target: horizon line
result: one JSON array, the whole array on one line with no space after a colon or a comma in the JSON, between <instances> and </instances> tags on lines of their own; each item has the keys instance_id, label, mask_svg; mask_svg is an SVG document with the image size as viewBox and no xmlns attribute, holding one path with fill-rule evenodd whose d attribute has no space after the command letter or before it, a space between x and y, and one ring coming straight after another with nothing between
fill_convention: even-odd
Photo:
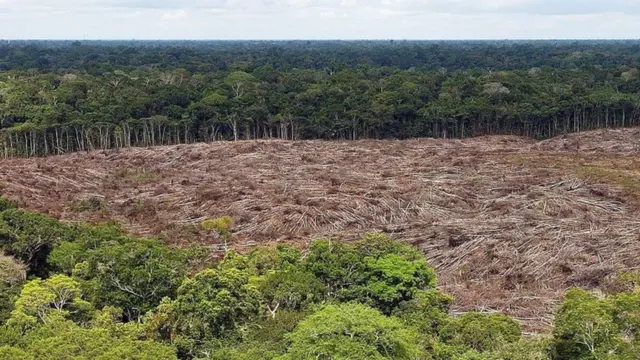
<instances>
[{"instance_id":1,"label":"horizon line","mask_svg":"<svg viewBox=\"0 0 640 360\"><path fill-rule=\"evenodd\" d=\"M314 38L280 38L276 39L260 38L214 39L216 38L204 39L176 38L0 38L0 41L97 41L192 41L196 42L207 41L284 41L352 41L422 41L426 42L441 41L640 41L640 38L480 38L476 39L472 38L453 38L449 39L443 38L438 39L416 38Z\"/></svg>"}]
</instances>

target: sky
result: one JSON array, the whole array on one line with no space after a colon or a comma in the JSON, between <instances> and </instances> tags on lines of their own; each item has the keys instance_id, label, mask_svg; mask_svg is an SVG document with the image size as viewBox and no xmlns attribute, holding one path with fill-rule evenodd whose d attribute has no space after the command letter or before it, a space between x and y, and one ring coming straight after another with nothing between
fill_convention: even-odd
<instances>
[{"instance_id":1,"label":"sky","mask_svg":"<svg viewBox=\"0 0 640 360\"><path fill-rule=\"evenodd\" d=\"M256 39L444 39L640 39L640 0L0 0L0 39Z\"/></svg>"}]
</instances>

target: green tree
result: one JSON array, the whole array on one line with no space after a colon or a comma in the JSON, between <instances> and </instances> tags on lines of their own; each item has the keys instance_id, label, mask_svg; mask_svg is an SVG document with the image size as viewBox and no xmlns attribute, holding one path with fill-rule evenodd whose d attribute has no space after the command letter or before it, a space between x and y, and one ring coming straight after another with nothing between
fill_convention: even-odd
<instances>
[{"instance_id":1,"label":"green tree","mask_svg":"<svg viewBox=\"0 0 640 360\"><path fill-rule=\"evenodd\" d=\"M331 241L323 240L312 243L309 253L305 261L305 268L327 285L328 291L327 295L342 301L357 301L377 308L389 315L400 303L411 300L418 291L435 288L436 278L434 270L429 267L425 259L415 250L406 245L395 242L387 236L380 234L371 234L352 245L339 241Z\"/></svg>"},{"instance_id":2,"label":"green tree","mask_svg":"<svg viewBox=\"0 0 640 360\"><path fill-rule=\"evenodd\" d=\"M413 261L407 260L400 255L390 254L376 259L369 257L365 258L365 267L361 279L357 284L343 292L342 296L347 299L352 299L363 303L367 303L381 310L386 314L390 314L401 302L411 300L417 292L424 289L435 288L435 272L424 259Z\"/></svg>"},{"instance_id":3,"label":"green tree","mask_svg":"<svg viewBox=\"0 0 640 360\"><path fill-rule=\"evenodd\" d=\"M87 319L93 309L91 305L86 301L82 299L82 294L79 284L72 278L62 275L57 275L45 280L37 279L27 282L22 289L18 298L15 303L15 308L12 312L7 324L20 329L24 332L40 323L46 323L51 316L65 318L71 318L80 320Z\"/></svg>"},{"instance_id":4,"label":"green tree","mask_svg":"<svg viewBox=\"0 0 640 360\"><path fill-rule=\"evenodd\" d=\"M5 256L0 254L0 325L5 323L14 307L14 303L26 278L26 267L11 257Z\"/></svg>"},{"instance_id":5,"label":"green tree","mask_svg":"<svg viewBox=\"0 0 640 360\"><path fill-rule=\"evenodd\" d=\"M354 247L338 240L319 240L312 243L304 263L306 269L327 285L327 295L331 297L339 297L342 291L356 282L356 274L361 273L364 266L362 259Z\"/></svg>"},{"instance_id":6,"label":"green tree","mask_svg":"<svg viewBox=\"0 0 640 360\"><path fill-rule=\"evenodd\" d=\"M173 250L154 240L145 240L141 239L120 244L108 243L90 252L86 263L77 265L75 275L87 281L87 285L93 284L92 301L100 307L109 305L118 307L124 310L127 320L136 320L159 304L163 297L174 297L176 292L186 273L185 265L187 252L180 250Z\"/></svg>"},{"instance_id":7,"label":"green tree","mask_svg":"<svg viewBox=\"0 0 640 360\"><path fill-rule=\"evenodd\" d=\"M236 71L231 73L226 77L224 81L226 85L228 85L231 90L232 94L234 98L240 98L244 96L247 92L252 90L255 85L256 81L254 76L243 71Z\"/></svg>"},{"instance_id":8,"label":"green tree","mask_svg":"<svg viewBox=\"0 0 640 360\"><path fill-rule=\"evenodd\" d=\"M28 274L41 277L46 277L49 271L49 267L46 261L47 257L54 247L60 243L68 231L68 228L56 220L48 216L15 209L11 209L0 213L0 246L4 250L5 254L10 255L23 262L28 265Z\"/></svg>"},{"instance_id":9,"label":"green tree","mask_svg":"<svg viewBox=\"0 0 640 360\"><path fill-rule=\"evenodd\" d=\"M386 317L376 310L360 304L345 304L343 305L330 305L304 319L299 325L288 337L290 344L287 354L281 357L282 360L295 359L341 359L345 360L396 359L404 359L411 360L428 358L421 345L422 340L416 331L405 327L398 319Z\"/></svg>"},{"instance_id":10,"label":"green tree","mask_svg":"<svg viewBox=\"0 0 640 360\"><path fill-rule=\"evenodd\" d=\"M228 245L231 240L231 228L233 225L233 220L230 216L226 216L216 219L212 219L206 220L202 222L202 228L207 231L211 231L216 233L223 241L225 252L229 251Z\"/></svg>"},{"instance_id":11,"label":"green tree","mask_svg":"<svg viewBox=\"0 0 640 360\"><path fill-rule=\"evenodd\" d=\"M467 313L460 317L452 320L440 328L439 334L442 341L450 345L467 347L482 352L491 351L500 349L503 345L519 341L521 338L521 332L519 324L507 316L500 314Z\"/></svg>"},{"instance_id":12,"label":"green tree","mask_svg":"<svg viewBox=\"0 0 640 360\"><path fill-rule=\"evenodd\" d=\"M52 250L47 259L48 264L56 271L71 275L76 265L88 260L93 250L97 250L103 246L119 246L126 243L134 241L124 234L123 230L118 225L111 223L92 225L81 224L72 226L69 230L69 241L64 241L59 244Z\"/></svg>"},{"instance_id":13,"label":"green tree","mask_svg":"<svg viewBox=\"0 0 640 360\"><path fill-rule=\"evenodd\" d=\"M272 317L275 317L278 309L281 308L300 310L312 304L322 301L326 293L326 286L312 274L301 270L292 269L290 270L274 271L266 276L259 287Z\"/></svg>"},{"instance_id":14,"label":"green tree","mask_svg":"<svg viewBox=\"0 0 640 360\"><path fill-rule=\"evenodd\" d=\"M394 310L393 315L403 320L406 324L419 330L422 334L429 335L437 335L439 327L445 324L449 321L449 311L454 302L452 297L434 289L425 291L418 291L415 295L413 299L400 303L398 307Z\"/></svg>"},{"instance_id":15,"label":"green tree","mask_svg":"<svg viewBox=\"0 0 640 360\"><path fill-rule=\"evenodd\" d=\"M606 298L600 298L584 290L575 289L568 291L556 317L554 331L554 348L555 356L559 358L586 360L615 359L635 359L640 352L640 347L634 333L634 313L637 317L637 308L639 299L631 300L632 307L631 312L627 312L630 299L617 298L620 302ZM621 306L617 310L616 305Z\"/></svg>"},{"instance_id":16,"label":"green tree","mask_svg":"<svg viewBox=\"0 0 640 360\"><path fill-rule=\"evenodd\" d=\"M26 337L28 341L26 348L27 353L40 360L92 360L96 359L105 360L129 359L134 360L170 360L177 359L175 350L168 346L148 341L140 341L125 337L113 337L108 329L96 328L86 329L69 322L55 321L29 333Z\"/></svg>"},{"instance_id":17,"label":"green tree","mask_svg":"<svg viewBox=\"0 0 640 360\"><path fill-rule=\"evenodd\" d=\"M276 246L263 246L253 249L248 256L248 263L255 273L255 275L264 275L273 270L286 270L299 267L301 262L301 254L299 250L287 245L280 244Z\"/></svg>"},{"instance_id":18,"label":"green tree","mask_svg":"<svg viewBox=\"0 0 640 360\"><path fill-rule=\"evenodd\" d=\"M194 278L185 280L178 290L176 299L171 305L165 304L162 312L169 323L162 326L170 328L164 333L169 333L172 338L178 338L175 342L180 342L187 352L193 354L196 350L197 345L220 338L233 338L239 335L239 330L259 315L261 307L261 296L257 289L249 283L248 273L236 269L215 270L210 269L197 274Z\"/></svg>"}]
</instances>

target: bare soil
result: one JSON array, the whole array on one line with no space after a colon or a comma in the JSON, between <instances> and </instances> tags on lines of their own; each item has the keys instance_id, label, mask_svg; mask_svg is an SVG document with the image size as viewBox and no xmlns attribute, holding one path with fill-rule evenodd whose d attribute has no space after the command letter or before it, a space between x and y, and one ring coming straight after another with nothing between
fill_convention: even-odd
<instances>
[{"instance_id":1,"label":"bare soil","mask_svg":"<svg viewBox=\"0 0 640 360\"><path fill-rule=\"evenodd\" d=\"M210 245L214 251L222 250L218 238L201 230L200 223L206 219L228 215L234 218L234 247L245 250L259 244L286 242L304 247L310 240L321 237L355 238L372 231L384 231L396 239L420 247L438 272L440 288L456 297L458 311L501 311L520 319L528 331L547 331L555 309L567 287L597 288L609 275L640 267L640 220L639 216L640 162L637 142L640 130L631 128L573 134L541 142L507 135L458 140L357 141L351 142L302 141L298 142L266 141L231 142L78 153L48 158L0 160L0 192L28 209L43 212L66 221L119 221L131 234L161 237L173 245L184 246L194 242Z\"/></svg>"}]
</instances>

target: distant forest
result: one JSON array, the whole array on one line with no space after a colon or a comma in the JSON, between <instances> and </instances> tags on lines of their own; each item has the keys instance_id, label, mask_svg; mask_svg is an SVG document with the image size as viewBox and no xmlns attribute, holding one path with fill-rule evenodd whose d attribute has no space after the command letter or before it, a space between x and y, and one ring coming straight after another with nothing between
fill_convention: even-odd
<instances>
[{"instance_id":1,"label":"distant forest","mask_svg":"<svg viewBox=\"0 0 640 360\"><path fill-rule=\"evenodd\" d=\"M339 139L437 137L456 138L492 134L517 134L540 139L582 130L638 125L640 116L640 41L466 41L452 42L418 41L215 41L148 42L132 41L5 41L0 41L0 156L40 156L87 150L245 139Z\"/></svg>"}]
</instances>

